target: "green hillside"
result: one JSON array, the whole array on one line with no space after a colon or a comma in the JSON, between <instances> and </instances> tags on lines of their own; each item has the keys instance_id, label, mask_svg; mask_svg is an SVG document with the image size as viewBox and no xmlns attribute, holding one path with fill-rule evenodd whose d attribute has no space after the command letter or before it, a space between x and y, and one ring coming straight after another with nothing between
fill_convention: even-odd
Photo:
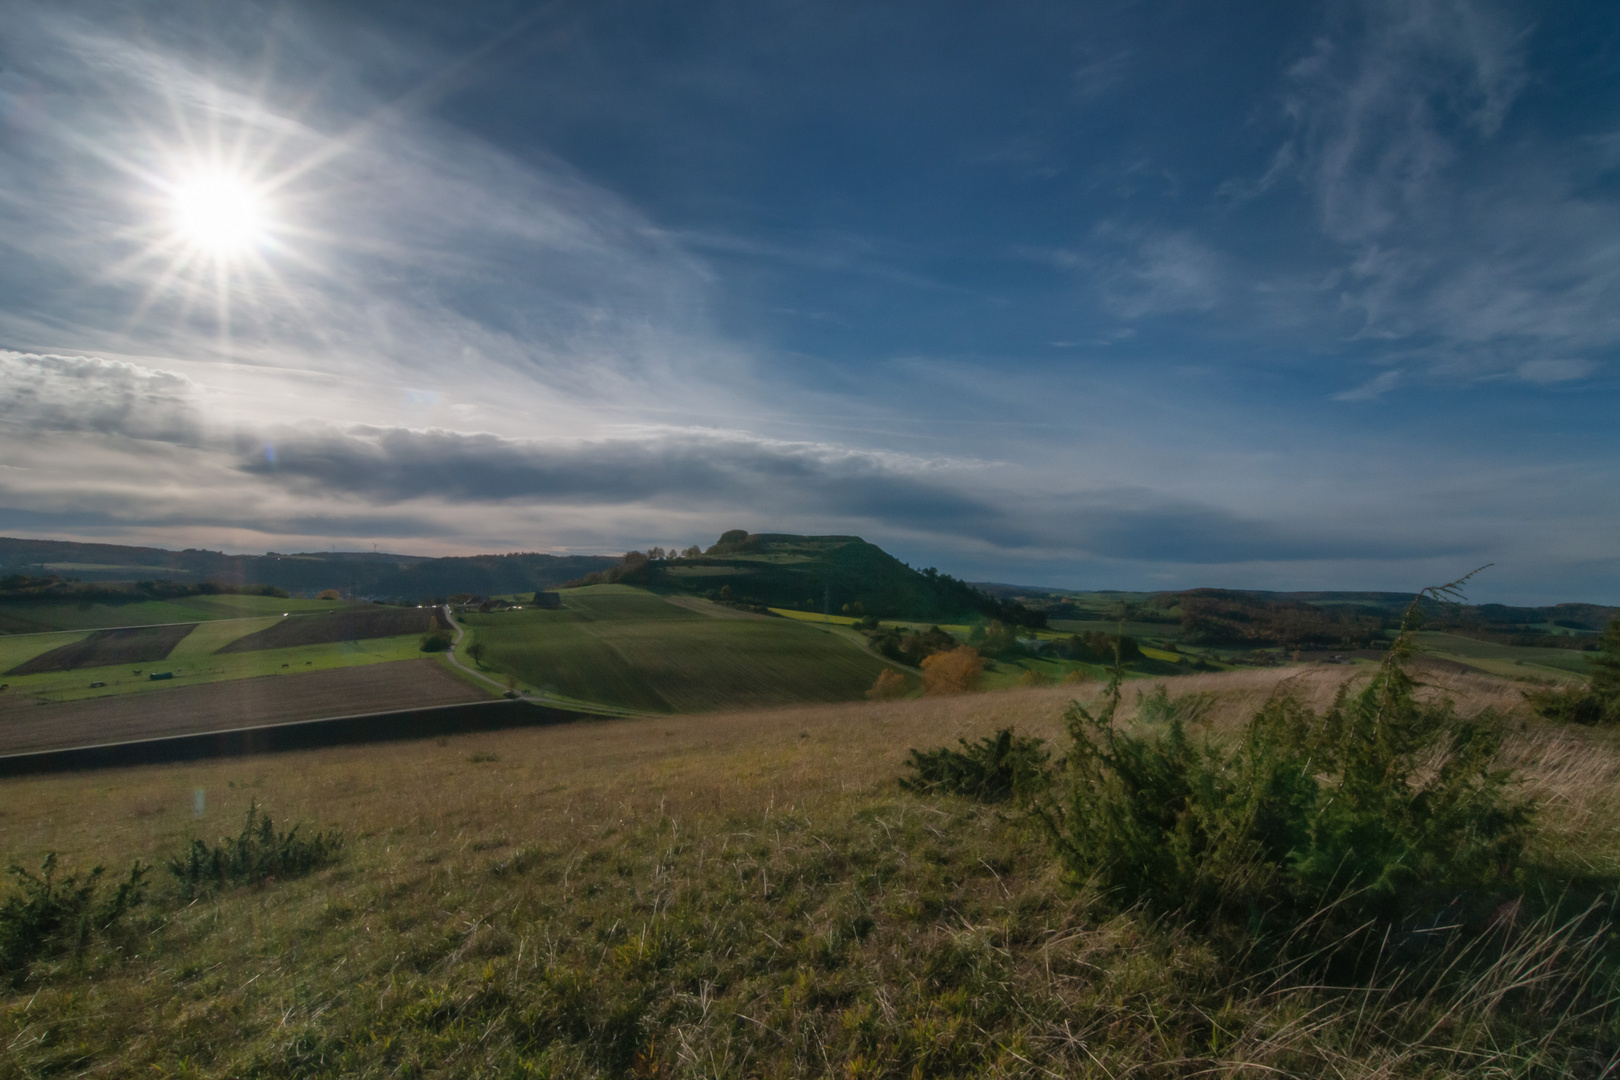
<instances>
[{"instance_id":1,"label":"green hillside","mask_svg":"<svg viewBox=\"0 0 1620 1080\"><path fill-rule=\"evenodd\" d=\"M472 635L469 645L483 645L482 663L495 672L508 674L534 689L581 700L649 712L689 712L719 708L861 699L885 663L838 636L791 620L749 616L722 608L712 615L686 609L649 592L628 586L608 584L563 591L561 609L470 613L460 618Z\"/></svg>"},{"instance_id":2,"label":"green hillside","mask_svg":"<svg viewBox=\"0 0 1620 1080\"><path fill-rule=\"evenodd\" d=\"M1045 617L1014 602L1001 601L935 569L916 570L860 537L746 533L739 529L726 533L704 553L659 559L631 551L619 567L584 579L591 582L622 582L661 591L683 592L749 607L837 613L934 622L968 622L990 618L1024 626L1043 626Z\"/></svg>"}]
</instances>

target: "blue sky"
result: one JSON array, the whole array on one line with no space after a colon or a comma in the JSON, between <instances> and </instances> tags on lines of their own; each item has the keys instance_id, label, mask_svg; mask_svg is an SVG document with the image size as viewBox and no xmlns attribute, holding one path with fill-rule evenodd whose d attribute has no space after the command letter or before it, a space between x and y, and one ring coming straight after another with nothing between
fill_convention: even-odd
<instances>
[{"instance_id":1,"label":"blue sky","mask_svg":"<svg viewBox=\"0 0 1620 1080\"><path fill-rule=\"evenodd\" d=\"M1417 588L1492 561L1476 599L1620 601L1620 368L1620 10L1599 3L1085 4L15 4L0 49L0 532L181 547L606 551L711 541L723 528L861 534L913 562L976 578L1083 587Z\"/></svg>"}]
</instances>

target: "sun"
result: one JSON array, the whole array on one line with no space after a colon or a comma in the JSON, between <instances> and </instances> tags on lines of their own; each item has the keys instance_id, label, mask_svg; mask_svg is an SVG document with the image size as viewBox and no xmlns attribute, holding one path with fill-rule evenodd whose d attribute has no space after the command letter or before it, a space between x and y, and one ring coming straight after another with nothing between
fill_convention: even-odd
<instances>
[{"instance_id":1,"label":"sun","mask_svg":"<svg viewBox=\"0 0 1620 1080\"><path fill-rule=\"evenodd\" d=\"M262 245L269 238L270 212L265 193L249 180L222 170L196 172L175 184L171 190L175 228L180 239L195 250L223 259L246 254Z\"/></svg>"}]
</instances>

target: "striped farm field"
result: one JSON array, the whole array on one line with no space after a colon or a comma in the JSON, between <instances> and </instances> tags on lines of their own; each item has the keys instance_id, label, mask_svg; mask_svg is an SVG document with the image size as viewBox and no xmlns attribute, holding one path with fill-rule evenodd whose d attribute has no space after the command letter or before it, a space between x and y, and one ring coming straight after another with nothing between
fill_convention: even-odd
<instances>
[{"instance_id":1,"label":"striped farm field","mask_svg":"<svg viewBox=\"0 0 1620 1080\"><path fill-rule=\"evenodd\" d=\"M811 626L785 619L724 617L672 604L651 593L623 586L597 586L563 592L563 609L469 614L460 618L486 650L482 663L535 689L586 701L651 712L690 712L710 709L859 700L886 664L846 640Z\"/></svg>"},{"instance_id":2,"label":"striped farm field","mask_svg":"<svg viewBox=\"0 0 1620 1080\"><path fill-rule=\"evenodd\" d=\"M366 665L421 657L419 635L347 641L235 653L191 652L188 636L162 660L142 663L117 663L4 677L0 700L0 713L20 703L47 703L116 696L156 700L182 686ZM154 681L153 674L169 676Z\"/></svg>"},{"instance_id":3,"label":"striped farm field","mask_svg":"<svg viewBox=\"0 0 1620 1080\"><path fill-rule=\"evenodd\" d=\"M335 612L328 614L289 617L250 634L235 638L218 650L222 653L233 653L417 634L427 631L434 613L433 609L412 607L406 608L376 606Z\"/></svg>"},{"instance_id":4,"label":"striped farm field","mask_svg":"<svg viewBox=\"0 0 1620 1080\"><path fill-rule=\"evenodd\" d=\"M169 625L96 631L80 640L41 654L7 671L7 676L18 676L91 667L147 662L165 659L174 647L192 631L190 625Z\"/></svg>"}]
</instances>

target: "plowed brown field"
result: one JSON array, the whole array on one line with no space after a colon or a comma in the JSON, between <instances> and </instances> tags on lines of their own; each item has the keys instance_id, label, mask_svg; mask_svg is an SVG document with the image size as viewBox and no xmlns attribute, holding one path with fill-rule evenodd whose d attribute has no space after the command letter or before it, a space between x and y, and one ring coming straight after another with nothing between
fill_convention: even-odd
<instances>
[{"instance_id":1,"label":"plowed brown field","mask_svg":"<svg viewBox=\"0 0 1620 1080\"><path fill-rule=\"evenodd\" d=\"M222 730L318 718L472 702L492 697L458 678L434 660L421 659L227 681L61 703L37 704L31 699L0 696L0 755Z\"/></svg>"},{"instance_id":2,"label":"plowed brown field","mask_svg":"<svg viewBox=\"0 0 1620 1080\"><path fill-rule=\"evenodd\" d=\"M379 638L426 632L437 609L379 607L369 610L348 611L316 616L290 617L265 629L238 639L219 649L218 653L231 653Z\"/></svg>"},{"instance_id":3,"label":"plowed brown field","mask_svg":"<svg viewBox=\"0 0 1620 1080\"><path fill-rule=\"evenodd\" d=\"M125 663L148 663L162 660L194 629L196 624L178 624L97 631L81 640L44 653L8 671L6 675L15 676Z\"/></svg>"}]
</instances>

